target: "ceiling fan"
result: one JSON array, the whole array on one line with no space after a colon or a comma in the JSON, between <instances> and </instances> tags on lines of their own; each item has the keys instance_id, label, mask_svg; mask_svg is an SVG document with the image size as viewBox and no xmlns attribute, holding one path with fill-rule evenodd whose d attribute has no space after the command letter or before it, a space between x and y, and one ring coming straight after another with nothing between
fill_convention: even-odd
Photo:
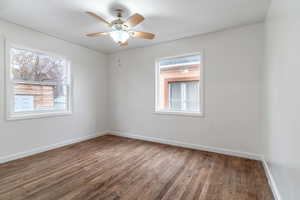
<instances>
[{"instance_id":1,"label":"ceiling fan","mask_svg":"<svg viewBox=\"0 0 300 200\"><path fill-rule=\"evenodd\" d=\"M96 14L92 12L87 11L86 13L91 16L93 17L100 22L110 27L113 30L110 32L100 32L88 34L85 36L92 37L98 37L103 36L110 35L113 40L121 46L125 46L128 45L128 39L131 37L147 39L154 39L155 35L151 33L135 31L131 30L130 29L141 23L144 19L144 17L138 13L134 14L127 19L128 20L123 20L123 10L121 9L116 9L117 15L117 19L111 22L110 23L105 20Z\"/></svg>"}]
</instances>

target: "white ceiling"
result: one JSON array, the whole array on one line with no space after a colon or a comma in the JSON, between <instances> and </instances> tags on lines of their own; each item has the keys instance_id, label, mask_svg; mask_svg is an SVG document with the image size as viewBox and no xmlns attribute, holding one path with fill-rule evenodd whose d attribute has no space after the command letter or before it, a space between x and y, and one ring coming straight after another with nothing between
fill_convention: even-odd
<instances>
[{"instance_id":1,"label":"white ceiling","mask_svg":"<svg viewBox=\"0 0 300 200\"><path fill-rule=\"evenodd\" d=\"M125 0L114 1L112 0L0 0L0 18L10 22L25 26L74 43L79 44L98 51L106 53L115 52L127 48L139 47L195 35L219 30L240 25L252 23L264 20L269 4L269 0ZM126 9L128 14L139 13L145 17L145 21L134 29L138 30L156 33L156 39L152 41L141 39L130 39L128 47L119 47L113 42L109 36L95 39L85 37L85 34L101 31L109 31L109 29L84 13L86 11L93 11L109 21L114 19L112 12L113 8L118 8L121 7Z\"/></svg>"}]
</instances>

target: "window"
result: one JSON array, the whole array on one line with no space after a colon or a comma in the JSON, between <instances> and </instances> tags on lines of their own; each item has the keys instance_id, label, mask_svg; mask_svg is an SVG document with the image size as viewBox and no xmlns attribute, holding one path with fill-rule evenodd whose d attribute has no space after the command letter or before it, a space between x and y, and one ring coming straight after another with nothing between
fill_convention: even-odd
<instances>
[{"instance_id":1,"label":"window","mask_svg":"<svg viewBox=\"0 0 300 200\"><path fill-rule=\"evenodd\" d=\"M7 44L7 107L8 119L16 119L29 118L62 114L71 114L71 88L70 65L69 61L62 57L24 48L17 47Z\"/></svg>"},{"instance_id":2,"label":"window","mask_svg":"<svg viewBox=\"0 0 300 200\"><path fill-rule=\"evenodd\" d=\"M191 115L196 115L201 116L203 112L203 107L202 109L203 101L203 91L202 60L202 56L199 54L194 54L190 55L159 59L156 64L156 113L176 114Z\"/></svg>"}]
</instances>

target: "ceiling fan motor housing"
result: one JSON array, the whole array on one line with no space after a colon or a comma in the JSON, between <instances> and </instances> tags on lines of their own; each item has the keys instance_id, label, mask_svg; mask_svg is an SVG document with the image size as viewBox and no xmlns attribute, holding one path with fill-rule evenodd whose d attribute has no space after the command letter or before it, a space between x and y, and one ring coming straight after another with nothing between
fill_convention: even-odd
<instances>
[{"instance_id":1,"label":"ceiling fan motor housing","mask_svg":"<svg viewBox=\"0 0 300 200\"><path fill-rule=\"evenodd\" d=\"M115 9L116 15L118 18L122 18L123 16L123 14L124 10L119 8L117 9Z\"/></svg>"}]
</instances>

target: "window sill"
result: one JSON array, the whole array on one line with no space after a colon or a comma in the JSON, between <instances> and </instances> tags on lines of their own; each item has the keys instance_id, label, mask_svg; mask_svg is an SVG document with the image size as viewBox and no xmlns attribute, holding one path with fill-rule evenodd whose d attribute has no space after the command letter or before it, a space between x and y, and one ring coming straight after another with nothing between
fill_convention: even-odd
<instances>
[{"instance_id":1,"label":"window sill","mask_svg":"<svg viewBox=\"0 0 300 200\"><path fill-rule=\"evenodd\" d=\"M50 112L46 112L30 113L26 113L12 114L8 114L7 119L7 120L11 121L16 120L35 119L42 118L48 118L52 117L65 116L70 115L73 113L70 111L54 111Z\"/></svg>"},{"instance_id":2,"label":"window sill","mask_svg":"<svg viewBox=\"0 0 300 200\"><path fill-rule=\"evenodd\" d=\"M155 114L162 115L171 115L180 116L195 117L204 117L203 113L201 112L189 112L173 111L155 111L154 115Z\"/></svg>"}]
</instances>

